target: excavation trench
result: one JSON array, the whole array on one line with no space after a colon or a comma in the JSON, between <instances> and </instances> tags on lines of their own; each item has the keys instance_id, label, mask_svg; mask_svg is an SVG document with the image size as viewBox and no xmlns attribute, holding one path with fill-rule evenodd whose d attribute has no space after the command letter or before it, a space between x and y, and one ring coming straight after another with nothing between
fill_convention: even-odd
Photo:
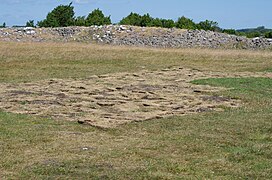
<instances>
[{"instance_id":1,"label":"excavation trench","mask_svg":"<svg viewBox=\"0 0 272 180\"><path fill-rule=\"evenodd\" d=\"M106 128L115 127L122 124L135 121L141 121L172 116L222 110L220 107L236 107L240 105L240 101L230 98L211 95L211 92L215 92L224 90L224 88L190 84L192 80L203 78L236 77L263 76L262 74L242 73L231 74L216 72L204 72L196 70L181 68L173 68L154 71L149 71L145 70L137 73L121 73L98 76L93 76L83 79L53 79L30 83L24 83L16 84L6 83L0 84L0 109L9 112L23 114L28 114L45 117L50 117L63 120L76 121L94 126Z\"/></svg>"}]
</instances>

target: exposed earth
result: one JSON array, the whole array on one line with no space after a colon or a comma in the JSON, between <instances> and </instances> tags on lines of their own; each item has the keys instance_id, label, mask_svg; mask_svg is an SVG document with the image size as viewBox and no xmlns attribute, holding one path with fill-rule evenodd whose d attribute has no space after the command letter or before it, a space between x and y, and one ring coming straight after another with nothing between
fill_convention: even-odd
<instances>
[{"instance_id":1,"label":"exposed earth","mask_svg":"<svg viewBox=\"0 0 272 180\"><path fill-rule=\"evenodd\" d=\"M21 83L19 84L5 83L0 84L0 109L8 112L24 114L28 114L64 120L75 121L92 125L97 127L108 128L134 121L140 121L171 116L205 112L213 110L220 111L223 107L237 107L242 104L239 100L226 97L211 95L211 93L225 89L216 87L190 84L192 80L204 78L233 77L258 77L271 76L271 74L261 73L234 73L210 72L203 72L195 69L173 68L156 71L151 71L143 70L137 73L121 73L96 76L92 76L86 79L53 79L30 83Z\"/></svg>"}]
</instances>

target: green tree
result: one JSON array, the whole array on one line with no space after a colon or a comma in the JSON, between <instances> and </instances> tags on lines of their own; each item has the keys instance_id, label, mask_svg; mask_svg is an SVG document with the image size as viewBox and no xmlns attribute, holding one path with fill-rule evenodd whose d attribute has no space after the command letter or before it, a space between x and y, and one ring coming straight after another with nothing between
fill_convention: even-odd
<instances>
[{"instance_id":1,"label":"green tree","mask_svg":"<svg viewBox=\"0 0 272 180\"><path fill-rule=\"evenodd\" d=\"M2 26L2 28L6 28L6 23L4 22Z\"/></svg>"},{"instance_id":2,"label":"green tree","mask_svg":"<svg viewBox=\"0 0 272 180\"><path fill-rule=\"evenodd\" d=\"M254 32L246 33L246 37L251 38L260 37L261 35L261 33L256 31L257 32Z\"/></svg>"},{"instance_id":3,"label":"green tree","mask_svg":"<svg viewBox=\"0 0 272 180\"><path fill-rule=\"evenodd\" d=\"M197 25L193 22L194 21L190 19L183 16L179 18L178 19L176 23L176 27L182 29L197 29Z\"/></svg>"},{"instance_id":4,"label":"green tree","mask_svg":"<svg viewBox=\"0 0 272 180\"><path fill-rule=\"evenodd\" d=\"M85 16L79 16L75 18L74 25L77 26L86 26L86 20Z\"/></svg>"},{"instance_id":5,"label":"green tree","mask_svg":"<svg viewBox=\"0 0 272 180\"><path fill-rule=\"evenodd\" d=\"M206 21L202 21L197 24L198 29L208 30L215 31L218 27L218 23L214 21L204 20Z\"/></svg>"},{"instance_id":6,"label":"green tree","mask_svg":"<svg viewBox=\"0 0 272 180\"><path fill-rule=\"evenodd\" d=\"M244 32L238 32L237 30L237 35L240 36L246 36L248 35Z\"/></svg>"},{"instance_id":7,"label":"green tree","mask_svg":"<svg viewBox=\"0 0 272 180\"><path fill-rule=\"evenodd\" d=\"M162 21L161 19L157 18L153 19L152 20L149 24L150 27L162 27L163 26Z\"/></svg>"},{"instance_id":8,"label":"green tree","mask_svg":"<svg viewBox=\"0 0 272 180\"><path fill-rule=\"evenodd\" d=\"M111 21L110 16L106 17L101 10L97 9L94 10L90 13L89 14L86 19L86 24L87 26L96 25L104 25L111 24Z\"/></svg>"},{"instance_id":9,"label":"green tree","mask_svg":"<svg viewBox=\"0 0 272 180\"><path fill-rule=\"evenodd\" d=\"M38 26L43 27L65 27L70 26L74 24L74 8L72 5L72 3L68 4L70 5L62 5L58 6L49 13L48 14L45 20L37 22Z\"/></svg>"},{"instance_id":10,"label":"green tree","mask_svg":"<svg viewBox=\"0 0 272 180\"><path fill-rule=\"evenodd\" d=\"M225 29L221 32L228 34L237 35L237 31L234 29Z\"/></svg>"},{"instance_id":11,"label":"green tree","mask_svg":"<svg viewBox=\"0 0 272 180\"><path fill-rule=\"evenodd\" d=\"M169 19L161 19L162 25L162 27L167 28L171 28L175 27L175 22L173 20Z\"/></svg>"},{"instance_id":12,"label":"green tree","mask_svg":"<svg viewBox=\"0 0 272 180\"><path fill-rule=\"evenodd\" d=\"M124 25L130 25L137 26L141 26L142 16L136 13L131 12L128 16L122 19L119 23L119 24Z\"/></svg>"},{"instance_id":13,"label":"green tree","mask_svg":"<svg viewBox=\"0 0 272 180\"><path fill-rule=\"evenodd\" d=\"M141 17L141 21L140 26L144 27L151 26L151 21L152 23L153 19L149 14L148 12L147 14L145 14Z\"/></svg>"},{"instance_id":14,"label":"green tree","mask_svg":"<svg viewBox=\"0 0 272 180\"><path fill-rule=\"evenodd\" d=\"M155 18L151 17L148 13L142 16L136 13L131 12L128 16L122 19L119 23L119 24L124 25L129 25L138 26L147 27L145 26L152 27L158 27L171 28L175 27L175 23L173 20L169 19L165 19Z\"/></svg>"},{"instance_id":15,"label":"green tree","mask_svg":"<svg viewBox=\"0 0 272 180\"><path fill-rule=\"evenodd\" d=\"M266 32L265 35L266 38L272 38L272 31L268 32Z\"/></svg>"},{"instance_id":16,"label":"green tree","mask_svg":"<svg viewBox=\"0 0 272 180\"><path fill-rule=\"evenodd\" d=\"M34 20L28 20L30 21L26 22L26 27L35 27L34 22Z\"/></svg>"}]
</instances>

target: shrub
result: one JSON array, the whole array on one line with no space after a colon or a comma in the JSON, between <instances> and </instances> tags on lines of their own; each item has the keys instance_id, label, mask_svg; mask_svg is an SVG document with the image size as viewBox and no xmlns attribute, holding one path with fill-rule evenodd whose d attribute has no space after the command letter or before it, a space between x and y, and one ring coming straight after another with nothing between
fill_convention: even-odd
<instances>
[{"instance_id":1,"label":"shrub","mask_svg":"<svg viewBox=\"0 0 272 180\"><path fill-rule=\"evenodd\" d=\"M154 20L149 14L149 13L145 14L141 17L141 19L140 26L144 27L151 26L153 25L151 25L153 20Z\"/></svg>"},{"instance_id":2,"label":"shrub","mask_svg":"<svg viewBox=\"0 0 272 180\"><path fill-rule=\"evenodd\" d=\"M197 25L193 22L194 21L190 19L183 16L179 18L178 19L176 23L176 27L182 29L197 29Z\"/></svg>"},{"instance_id":3,"label":"shrub","mask_svg":"<svg viewBox=\"0 0 272 180\"><path fill-rule=\"evenodd\" d=\"M157 18L153 19L152 20L149 24L150 27L162 27L163 25L161 19Z\"/></svg>"},{"instance_id":4,"label":"shrub","mask_svg":"<svg viewBox=\"0 0 272 180\"><path fill-rule=\"evenodd\" d=\"M30 21L26 22L26 27L35 27L34 22L34 20L28 20Z\"/></svg>"},{"instance_id":5,"label":"shrub","mask_svg":"<svg viewBox=\"0 0 272 180\"><path fill-rule=\"evenodd\" d=\"M130 25L137 26L141 26L142 16L136 13L131 12L128 16L122 19L119 23L119 24L124 25Z\"/></svg>"},{"instance_id":6,"label":"shrub","mask_svg":"<svg viewBox=\"0 0 272 180\"><path fill-rule=\"evenodd\" d=\"M251 38L260 37L261 35L261 33L259 32L249 32L251 33L246 33L246 37Z\"/></svg>"},{"instance_id":7,"label":"shrub","mask_svg":"<svg viewBox=\"0 0 272 180\"><path fill-rule=\"evenodd\" d=\"M218 23L213 21L205 20L206 21L202 21L197 24L197 28L200 29L214 31L218 28Z\"/></svg>"},{"instance_id":8,"label":"shrub","mask_svg":"<svg viewBox=\"0 0 272 180\"><path fill-rule=\"evenodd\" d=\"M86 20L85 16L79 16L75 18L74 23L75 26L86 26Z\"/></svg>"},{"instance_id":9,"label":"shrub","mask_svg":"<svg viewBox=\"0 0 272 180\"><path fill-rule=\"evenodd\" d=\"M104 25L111 24L111 21L110 16L106 17L105 16L101 10L97 9L94 10L90 13L89 14L86 19L86 24L87 26L96 25Z\"/></svg>"},{"instance_id":10,"label":"shrub","mask_svg":"<svg viewBox=\"0 0 272 180\"><path fill-rule=\"evenodd\" d=\"M272 31L265 33L265 37L268 38L272 38Z\"/></svg>"},{"instance_id":11,"label":"shrub","mask_svg":"<svg viewBox=\"0 0 272 180\"><path fill-rule=\"evenodd\" d=\"M221 32L233 35L237 35L237 31L234 29L225 29Z\"/></svg>"},{"instance_id":12,"label":"shrub","mask_svg":"<svg viewBox=\"0 0 272 180\"><path fill-rule=\"evenodd\" d=\"M161 19L162 25L162 27L167 28L171 28L175 27L175 22L173 20L169 19Z\"/></svg>"}]
</instances>

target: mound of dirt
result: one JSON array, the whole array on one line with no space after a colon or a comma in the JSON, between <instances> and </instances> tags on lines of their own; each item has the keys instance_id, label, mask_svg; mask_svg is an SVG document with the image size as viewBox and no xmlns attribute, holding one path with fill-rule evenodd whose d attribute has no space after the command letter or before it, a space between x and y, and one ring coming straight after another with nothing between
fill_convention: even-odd
<instances>
[{"instance_id":1,"label":"mound of dirt","mask_svg":"<svg viewBox=\"0 0 272 180\"><path fill-rule=\"evenodd\" d=\"M246 73L233 75L221 73L207 72L203 72L196 70L180 68L173 68L171 69L165 69L158 71L142 71L138 73L122 73L97 76L92 76L87 79L54 79L31 83L9 84L0 84L0 109L9 112L34 115L72 121L76 121L94 126L107 128L134 121L140 121L171 116L204 112L214 110L222 110L219 108L223 106L232 107L239 107L240 101L228 98L208 95L211 92L223 90L223 88L191 84L190 81L201 78L214 77L243 76L253 76L252 74Z\"/></svg>"}]
</instances>

